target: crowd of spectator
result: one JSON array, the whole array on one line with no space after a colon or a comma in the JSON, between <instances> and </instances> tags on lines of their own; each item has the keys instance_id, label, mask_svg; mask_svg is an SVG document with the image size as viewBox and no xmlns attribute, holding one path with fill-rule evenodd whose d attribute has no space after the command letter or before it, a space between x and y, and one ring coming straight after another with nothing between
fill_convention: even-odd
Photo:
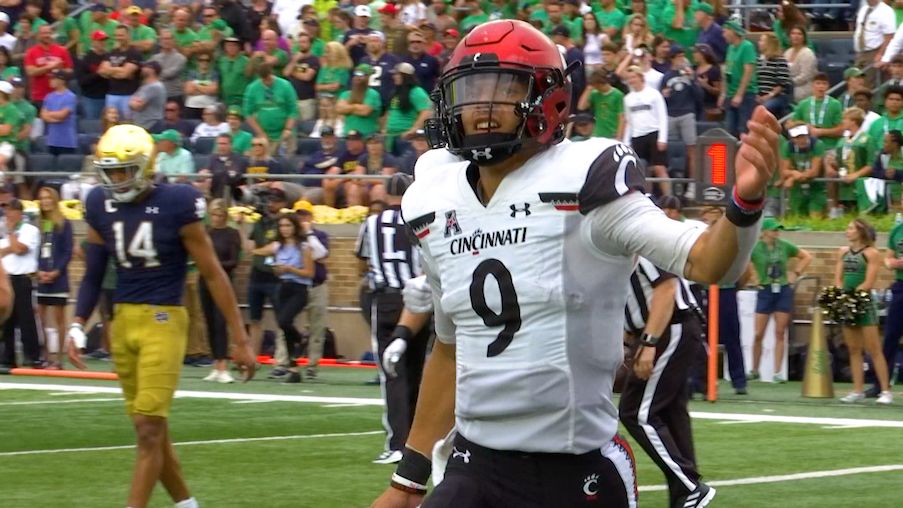
<instances>
[{"instance_id":1,"label":"crowd of spectator","mask_svg":"<svg viewBox=\"0 0 903 508\"><path fill-rule=\"evenodd\" d=\"M380 179L338 180L329 176L348 174L383 176L412 171L416 156L428 148L425 124L433 112L430 96L453 47L478 24L497 19L525 19L560 45L566 64L580 63L570 75L576 114L569 134L575 141L592 136L616 137L632 145L650 167L649 177L696 177L696 137L705 127L721 126L740 138L755 106L762 103L790 128L804 126L811 142L797 146L788 134L784 153L823 149L823 156L807 155L801 169L788 157L771 193L818 194L812 214L836 214L856 208L876 211L889 208L882 186L895 188L898 177L884 164L881 174L869 170L883 154L891 168L899 157L884 152L884 137L901 128L893 113L903 75L903 31L896 30L903 18L903 1L838 2L838 8L802 10L792 1L734 2L723 0L521 0L405 0L401 1L333 0L95 0L79 7L62 0L9 0L0 9L0 170L34 170L29 154L42 152L54 157L89 154L96 139L108 126L129 121L151 130L160 142L157 169L161 176L196 185L228 202L245 173L304 176L305 199L332 206L365 205L384 196ZM844 86L828 94L841 77L830 72L809 33L815 29L838 28L851 31L831 38L846 38L856 67L842 61ZM695 198L694 185L673 186L665 181L656 184L656 193ZM11 177L19 197L30 198L42 179ZM843 122L852 107L859 107L864 119L857 132L850 132ZM865 148L857 167L849 167L854 140ZM836 180L827 184L811 180L825 177Z\"/></svg>"}]
</instances>

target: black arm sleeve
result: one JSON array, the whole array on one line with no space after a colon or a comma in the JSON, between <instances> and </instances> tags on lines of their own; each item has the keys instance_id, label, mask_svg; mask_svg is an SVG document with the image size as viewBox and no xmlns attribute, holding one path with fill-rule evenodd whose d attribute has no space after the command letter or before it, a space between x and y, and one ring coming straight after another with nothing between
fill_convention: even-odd
<instances>
[{"instance_id":1,"label":"black arm sleeve","mask_svg":"<svg viewBox=\"0 0 903 508\"><path fill-rule=\"evenodd\" d=\"M603 151L593 162L587 174L586 180L578 195L580 209L580 213L585 215L593 210L610 202L632 191L645 192L645 169L640 159L631 148L623 144L616 144Z\"/></svg>"}]
</instances>

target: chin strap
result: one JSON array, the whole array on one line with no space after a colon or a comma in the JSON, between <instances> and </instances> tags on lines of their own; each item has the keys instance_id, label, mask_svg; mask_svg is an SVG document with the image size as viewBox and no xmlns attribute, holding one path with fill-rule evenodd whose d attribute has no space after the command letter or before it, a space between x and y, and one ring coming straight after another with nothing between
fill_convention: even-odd
<instances>
[{"instance_id":1,"label":"chin strap","mask_svg":"<svg viewBox=\"0 0 903 508\"><path fill-rule=\"evenodd\" d=\"M494 165L505 161L518 152L523 146L522 140L518 138L516 134L506 133L489 133L469 136L464 137L464 147L451 149L449 150L462 158L480 165Z\"/></svg>"}]
</instances>

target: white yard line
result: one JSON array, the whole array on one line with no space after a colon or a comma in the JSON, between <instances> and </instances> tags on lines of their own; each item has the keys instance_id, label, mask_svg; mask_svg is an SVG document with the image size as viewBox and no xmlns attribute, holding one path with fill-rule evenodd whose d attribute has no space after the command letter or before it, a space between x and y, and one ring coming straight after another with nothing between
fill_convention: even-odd
<instances>
[{"instance_id":1,"label":"white yard line","mask_svg":"<svg viewBox=\"0 0 903 508\"><path fill-rule=\"evenodd\" d=\"M0 406L31 405L62 404L86 403L93 402L103 402L122 401L122 398L116 397L118 398L95 398L83 399L61 400L33 401L0 402Z\"/></svg>"},{"instance_id":2,"label":"white yard line","mask_svg":"<svg viewBox=\"0 0 903 508\"><path fill-rule=\"evenodd\" d=\"M872 466L834 470L816 471L783 475L767 476L705 482L712 487L718 487L785 482L820 478L844 476L858 474L887 472L903 470L903 465L894 465ZM652 486L640 486L638 490L642 492L661 491L667 490L667 485L654 485Z\"/></svg>"},{"instance_id":3,"label":"white yard line","mask_svg":"<svg viewBox=\"0 0 903 508\"><path fill-rule=\"evenodd\" d=\"M275 436L248 438L239 438L181 442L173 443L174 446L187 446L244 443L251 442L274 441L311 439L364 436L385 434L382 430L374 431L347 433L319 434L301 435ZM74 448L31 450L8 452L0 452L0 457L35 455L117 450L134 450L134 445L116 446Z\"/></svg>"},{"instance_id":4,"label":"white yard line","mask_svg":"<svg viewBox=\"0 0 903 508\"><path fill-rule=\"evenodd\" d=\"M891 420L789 416L762 414L728 413L694 411L689 414L695 419L743 423L783 423L816 425L840 428L903 428L903 421ZM353 406L383 406L382 398L331 397L252 393L201 391L177 390L175 398L195 398L240 401L277 402L294 402L328 404L337 404ZM60 392L121 394L121 390L115 386L96 386L24 383L0 383L0 393L5 389L15 389Z\"/></svg>"}]
</instances>

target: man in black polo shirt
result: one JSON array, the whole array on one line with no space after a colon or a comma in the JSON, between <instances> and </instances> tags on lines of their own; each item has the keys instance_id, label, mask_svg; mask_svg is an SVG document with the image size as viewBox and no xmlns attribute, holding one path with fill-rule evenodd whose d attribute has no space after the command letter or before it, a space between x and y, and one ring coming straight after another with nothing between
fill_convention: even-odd
<instances>
[{"instance_id":1,"label":"man in black polo shirt","mask_svg":"<svg viewBox=\"0 0 903 508\"><path fill-rule=\"evenodd\" d=\"M119 25L115 31L116 46L103 60L97 72L102 76L109 79L109 87L106 99L106 107L116 107L122 119L130 119L132 112L128 104L131 97L141 85L141 78L140 69L143 58L140 52L131 46L130 29L124 25Z\"/></svg>"}]
</instances>

